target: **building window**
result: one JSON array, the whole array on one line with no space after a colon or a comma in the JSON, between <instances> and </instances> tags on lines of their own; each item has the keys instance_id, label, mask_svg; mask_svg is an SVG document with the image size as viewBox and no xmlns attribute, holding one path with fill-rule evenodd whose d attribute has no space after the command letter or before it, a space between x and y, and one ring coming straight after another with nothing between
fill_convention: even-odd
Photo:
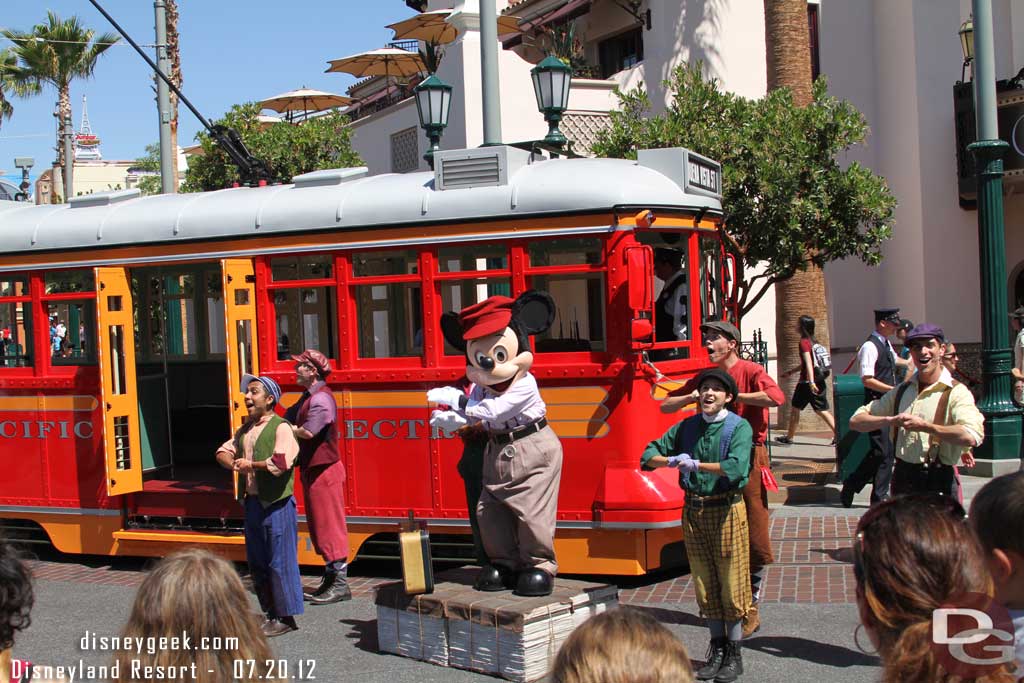
<instances>
[{"instance_id":1,"label":"building window","mask_svg":"<svg viewBox=\"0 0 1024 683\"><path fill-rule=\"evenodd\" d=\"M820 74L819 30L819 4L816 2L808 3L807 7L809 30L809 41L812 76L812 81L817 79Z\"/></svg>"},{"instance_id":2,"label":"building window","mask_svg":"<svg viewBox=\"0 0 1024 683\"><path fill-rule=\"evenodd\" d=\"M638 26L600 42L598 48L602 78L608 78L618 72L633 66L643 61L644 55L642 26Z\"/></svg>"},{"instance_id":3,"label":"building window","mask_svg":"<svg viewBox=\"0 0 1024 683\"><path fill-rule=\"evenodd\" d=\"M417 127L413 127L398 132L391 135L391 159L392 173L404 173L416 171L419 165L418 141L419 136Z\"/></svg>"}]
</instances>

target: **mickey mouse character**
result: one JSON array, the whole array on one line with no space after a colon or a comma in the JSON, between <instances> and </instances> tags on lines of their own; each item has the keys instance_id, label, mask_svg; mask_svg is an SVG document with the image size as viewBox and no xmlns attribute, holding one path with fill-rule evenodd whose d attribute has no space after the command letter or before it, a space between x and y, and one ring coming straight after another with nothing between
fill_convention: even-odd
<instances>
[{"instance_id":1,"label":"mickey mouse character","mask_svg":"<svg viewBox=\"0 0 1024 683\"><path fill-rule=\"evenodd\" d=\"M553 545L563 449L558 438L546 422L546 408L533 375L528 372L533 362L528 336L548 330L555 316L555 303L547 293L529 290L516 299L496 295L456 313L445 313L441 320L442 331L449 344L467 353L466 377L475 385L468 397L462 390L451 386L432 389L427 393L427 401L451 407L447 410L434 410L430 424L450 432L466 424L479 423L488 430L483 467L483 489L476 510L482 540L490 563L481 570L474 587L482 591L497 591L513 587L515 595L540 596L551 594L557 569Z\"/></svg>"}]
</instances>

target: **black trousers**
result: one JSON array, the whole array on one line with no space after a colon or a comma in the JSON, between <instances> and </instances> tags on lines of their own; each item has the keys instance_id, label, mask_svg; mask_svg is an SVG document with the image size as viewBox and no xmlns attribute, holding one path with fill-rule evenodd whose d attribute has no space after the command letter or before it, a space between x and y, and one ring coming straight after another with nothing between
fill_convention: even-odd
<instances>
[{"instance_id":1,"label":"black trousers","mask_svg":"<svg viewBox=\"0 0 1024 683\"><path fill-rule=\"evenodd\" d=\"M914 493L936 493L946 496L956 497L956 488L954 468L948 465L933 464L927 467L923 465L912 464L902 460L896 460L892 482L892 492L893 496Z\"/></svg>"},{"instance_id":2,"label":"black trousers","mask_svg":"<svg viewBox=\"0 0 1024 683\"><path fill-rule=\"evenodd\" d=\"M870 499L871 504L886 500L889 496L894 464L894 449L887 430L878 430L868 433L870 448L869 452L860 465L844 482L843 489L848 490L852 489L855 493L859 493L869 481L874 483Z\"/></svg>"}]
</instances>

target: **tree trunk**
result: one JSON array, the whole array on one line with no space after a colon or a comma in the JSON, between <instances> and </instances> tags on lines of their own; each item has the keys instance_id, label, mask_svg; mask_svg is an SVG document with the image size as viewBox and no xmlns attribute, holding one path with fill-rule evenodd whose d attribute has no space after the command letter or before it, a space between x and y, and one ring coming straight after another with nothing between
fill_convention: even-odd
<instances>
[{"instance_id":1,"label":"tree trunk","mask_svg":"<svg viewBox=\"0 0 1024 683\"><path fill-rule=\"evenodd\" d=\"M812 102L812 86L807 7L806 0L764 0L767 74L768 90L787 86L793 94L793 101L798 106L806 106ZM780 373L800 364L798 320L801 315L809 315L816 320L816 340L830 349L829 321L823 269L813 266L775 285L777 358ZM790 407L789 399L799 378L798 373L781 379L780 384L787 398L786 402L779 410L778 421L781 428L788 427ZM824 430L828 428L810 410L801 415L800 426L807 430Z\"/></svg>"},{"instance_id":2,"label":"tree trunk","mask_svg":"<svg viewBox=\"0 0 1024 683\"><path fill-rule=\"evenodd\" d=\"M72 116L72 109L70 97L70 83L60 85L59 92L58 109L60 117L57 136L58 160L58 164L62 170L62 178L63 174L65 153L64 138L64 121ZM71 199L72 195L62 183L60 187L54 186L54 192L50 194L56 204L58 196L70 195L63 198L65 202ZM73 165L74 161L73 158L67 161Z\"/></svg>"},{"instance_id":3,"label":"tree trunk","mask_svg":"<svg viewBox=\"0 0 1024 683\"><path fill-rule=\"evenodd\" d=\"M177 6L177 0L166 0L167 48L170 65L169 79L180 90L182 83L178 27L179 12ZM178 163L178 97L172 90L169 94L170 106L170 139L172 156L173 192L177 192L179 172Z\"/></svg>"}]
</instances>

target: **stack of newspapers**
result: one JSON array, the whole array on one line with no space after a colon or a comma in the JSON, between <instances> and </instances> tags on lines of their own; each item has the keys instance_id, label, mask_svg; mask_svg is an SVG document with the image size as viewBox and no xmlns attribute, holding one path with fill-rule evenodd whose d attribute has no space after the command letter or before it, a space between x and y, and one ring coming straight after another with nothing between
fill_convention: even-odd
<instances>
[{"instance_id":1,"label":"stack of newspapers","mask_svg":"<svg viewBox=\"0 0 1024 683\"><path fill-rule=\"evenodd\" d=\"M537 598L516 597L509 591L482 593L471 589L476 570L461 569L440 574L433 594L406 597L400 583L382 585L377 591L378 635L380 650L440 665L472 670L499 676L508 680L525 682L539 680L546 675L559 649L572 631L591 616L618 604L618 592L614 586L556 578L553 595Z\"/></svg>"}]
</instances>

